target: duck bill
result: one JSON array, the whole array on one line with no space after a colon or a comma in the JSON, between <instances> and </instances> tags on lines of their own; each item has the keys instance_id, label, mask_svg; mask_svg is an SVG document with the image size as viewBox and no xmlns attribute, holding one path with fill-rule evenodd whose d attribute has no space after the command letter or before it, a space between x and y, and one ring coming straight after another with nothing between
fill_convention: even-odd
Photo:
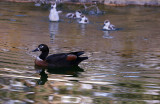
<instances>
[{"instance_id":1,"label":"duck bill","mask_svg":"<svg viewBox=\"0 0 160 104\"><path fill-rule=\"evenodd\" d=\"M36 49L31 52L34 52L41 51L38 49L40 48L36 48Z\"/></svg>"}]
</instances>

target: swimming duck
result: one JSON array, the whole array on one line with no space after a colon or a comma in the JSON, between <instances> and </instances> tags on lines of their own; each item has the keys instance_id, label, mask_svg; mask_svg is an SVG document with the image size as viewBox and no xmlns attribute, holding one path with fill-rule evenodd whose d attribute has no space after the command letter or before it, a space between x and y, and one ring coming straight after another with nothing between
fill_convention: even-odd
<instances>
[{"instance_id":1,"label":"swimming duck","mask_svg":"<svg viewBox=\"0 0 160 104\"><path fill-rule=\"evenodd\" d=\"M106 30L116 30L115 26L112 24L111 24L109 20L105 20L104 23L103 29Z\"/></svg>"},{"instance_id":2,"label":"swimming duck","mask_svg":"<svg viewBox=\"0 0 160 104\"><path fill-rule=\"evenodd\" d=\"M89 21L87 17L83 15L81 15L81 17L79 23L84 24L90 23L89 22Z\"/></svg>"},{"instance_id":3,"label":"swimming duck","mask_svg":"<svg viewBox=\"0 0 160 104\"><path fill-rule=\"evenodd\" d=\"M76 18L81 18L82 12L78 10L78 11L75 12Z\"/></svg>"},{"instance_id":4,"label":"swimming duck","mask_svg":"<svg viewBox=\"0 0 160 104\"><path fill-rule=\"evenodd\" d=\"M66 16L66 18L75 19L76 17L77 16L73 13L67 13Z\"/></svg>"},{"instance_id":5,"label":"swimming duck","mask_svg":"<svg viewBox=\"0 0 160 104\"><path fill-rule=\"evenodd\" d=\"M59 21L59 11L56 10L56 4L57 3L53 4L52 3L50 12L49 16L49 20L52 21Z\"/></svg>"},{"instance_id":6,"label":"swimming duck","mask_svg":"<svg viewBox=\"0 0 160 104\"><path fill-rule=\"evenodd\" d=\"M69 67L78 66L78 64L84 60L88 59L88 57L78 57L83 54L84 54L84 51L73 52L67 53L63 53L55 54L48 56L49 50L48 46L44 44L40 44L36 49L31 52L41 51L41 52L40 56L35 59L35 65L42 67Z\"/></svg>"},{"instance_id":7,"label":"swimming duck","mask_svg":"<svg viewBox=\"0 0 160 104\"><path fill-rule=\"evenodd\" d=\"M77 11L74 13L68 13L67 12L66 17L72 19L81 18L82 12L81 11Z\"/></svg>"}]
</instances>

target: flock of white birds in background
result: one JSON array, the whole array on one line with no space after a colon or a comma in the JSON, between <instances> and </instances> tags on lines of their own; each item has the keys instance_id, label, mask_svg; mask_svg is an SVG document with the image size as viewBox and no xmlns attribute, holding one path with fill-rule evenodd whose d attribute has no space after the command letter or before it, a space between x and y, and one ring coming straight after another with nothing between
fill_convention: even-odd
<instances>
[{"instance_id":1,"label":"flock of white birds in background","mask_svg":"<svg viewBox=\"0 0 160 104\"><path fill-rule=\"evenodd\" d=\"M77 11L74 13L67 13L66 16L67 18L74 19L79 19L78 23L82 24L86 24L89 23L89 19L84 15L83 15L81 11ZM56 7L56 3L52 4L51 7L49 16L49 20L52 22L56 22L60 20L59 15L59 13L63 12L61 11L57 11ZM115 26L111 24L109 20L105 20L104 23L103 29L105 30L109 30L107 31L112 30L116 30Z\"/></svg>"}]
</instances>

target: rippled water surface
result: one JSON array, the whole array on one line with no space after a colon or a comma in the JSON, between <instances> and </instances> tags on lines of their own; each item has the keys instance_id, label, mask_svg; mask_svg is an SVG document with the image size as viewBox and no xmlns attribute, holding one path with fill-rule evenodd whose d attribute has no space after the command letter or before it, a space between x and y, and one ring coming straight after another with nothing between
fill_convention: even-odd
<instances>
[{"instance_id":1,"label":"rippled water surface","mask_svg":"<svg viewBox=\"0 0 160 104\"><path fill-rule=\"evenodd\" d=\"M160 34L160 11L159 7L105 7L106 14L97 16L95 15L87 15L91 23L84 25L79 24L74 20L71 21L63 17L67 13L66 11L60 14L61 21L52 23L48 21L48 16L49 12L48 8L40 7L36 7L31 3L20 3L0 2L0 104L46 104L50 103L56 104L60 103L77 104L156 104L160 103ZM89 59L81 63L79 71L71 70L53 71L41 71L41 68L34 67L34 58L41 53L32 53L31 51L37 47L40 43L44 43L48 45L50 49L50 54L57 53L83 50L86 52L84 56L88 56ZM115 26L122 29L118 31L102 31L103 21L108 18Z\"/></svg>"}]
</instances>

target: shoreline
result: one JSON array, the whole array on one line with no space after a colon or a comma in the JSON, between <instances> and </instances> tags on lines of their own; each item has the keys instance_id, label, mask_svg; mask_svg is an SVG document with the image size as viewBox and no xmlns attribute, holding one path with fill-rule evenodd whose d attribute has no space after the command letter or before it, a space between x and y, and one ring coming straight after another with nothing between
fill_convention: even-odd
<instances>
[{"instance_id":1,"label":"shoreline","mask_svg":"<svg viewBox=\"0 0 160 104\"><path fill-rule=\"evenodd\" d=\"M153 3L152 1L152 4L148 3L143 3L145 4L141 3L122 3L116 2L118 3L114 2L111 2L112 1L110 0L111 1L107 3L106 2L102 3L97 3L100 4L108 6L118 7L131 6L147 6L160 7L160 3ZM34 1L32 0L0 0L0 2L10 2L25 3L34 3ZM67 1L63 1L65 2L60 2L66 4L71 4L82 5L82 3L80 2L75 2ZM87 2L84 4L93 4L93 2Z\"/></svg>"}]
</instances>

